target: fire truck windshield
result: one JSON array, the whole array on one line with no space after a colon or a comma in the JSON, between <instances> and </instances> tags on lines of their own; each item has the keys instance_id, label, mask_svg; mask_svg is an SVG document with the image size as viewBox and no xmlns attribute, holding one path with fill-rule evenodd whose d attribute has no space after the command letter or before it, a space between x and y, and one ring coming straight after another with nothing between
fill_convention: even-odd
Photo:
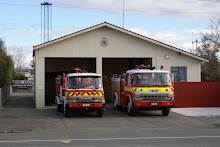
<instances>
[{"instance_id":1,"label":"fire truck windshield","mask_svg":"<svg viewBox=\"0 0 220 147\"><path fill-rule=\"evenodd\" d=\"M69 77L69 79L67 83L69 88L72 89L95 89L93 90L100 88L102 88L101 79L101 77L99 76L71 76L73 77Z\"/></svg>"},{"instance_id":2,"label":"fire truck windshield","mask_svg":"<svg viewBox=\"0 0 220 147\"><path fill-rule=\"evenodd\" d=\"M134 85L137 86L170 86L172 85L171 80L170 74L168 73L137 73L135 74L135 78Z\"/></svg>"}]
</instances>

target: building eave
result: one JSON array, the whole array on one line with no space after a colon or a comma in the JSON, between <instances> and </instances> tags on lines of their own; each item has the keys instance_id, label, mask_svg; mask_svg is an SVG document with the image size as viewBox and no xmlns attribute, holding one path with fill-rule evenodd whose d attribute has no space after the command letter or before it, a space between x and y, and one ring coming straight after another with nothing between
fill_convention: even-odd
<instances>
[{"instance_id":1,"label":"building eave","mask_svg":"<svg viewBox=\"0 0 220 147\"><path fill-rule=\"evenodd\" d=\"M206 59L197 55L175 47L164 43L153 39L142 35L131 31L120 27L106 22L105 22L98 24L82 30L66 35L55 39L35 46L33 46L33 50L36 50L44 47L67 39L81 34L86 33L93 30L103 27L108 27L119 31L130 35L147 41L169 49L177 52L181 54L183 54L194 58L204 62L208 62L210 61Z\"/></svg>"}]
</instances>

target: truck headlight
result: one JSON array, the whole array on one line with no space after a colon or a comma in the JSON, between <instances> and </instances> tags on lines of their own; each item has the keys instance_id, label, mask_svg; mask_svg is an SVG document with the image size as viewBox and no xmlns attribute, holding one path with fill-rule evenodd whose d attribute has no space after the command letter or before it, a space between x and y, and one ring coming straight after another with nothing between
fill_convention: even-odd
<instances>
[{"instance_id":1,"label":"truck headlight","mask_svg":"<svg viewBox=\"0 0 220 147\"><path fill-rule=\"evenodd\" d=\"M100 99L96 99L95 102L102 102L102 100Z\"/></svg>"},{"instance_id":2,"label":"truck headlight","mask_svg":"<svg viewBox=\"0 0 220 147\"><path fill-rule=\"evenodd\" d=\"M173 93L171 93L167 95L169 96L167 97L172 98L173 97Z\"/></svg>"},{"instance_id":3,"label":"truck headlight","mask_svg":"<svg viewBox=\"0 0 220 147\"><path fill-rule=\"evenodd\" d=\"M75 103L77 101L75 100L66 100L70 103Z\"/></svg>"},{"instance_id":4,"label":"truck headlight","mask_svg":"<svg viewBox=\"0 0 220 147\"><path fill-rule=\"evenodd\" d=\"M173 100L173 98L172 97L169 97L165 98L165 100Z\"/></svg>"},{"instance_id":5,"label":"truck headlight","mask_svg":"<svg viewBox=\"0 0 220 147\"><path fill-rule=\"evenodd\" d=\"M142 98L136 98L134 100L140 101L145 99Z\"/></svg>"}]
</instances>

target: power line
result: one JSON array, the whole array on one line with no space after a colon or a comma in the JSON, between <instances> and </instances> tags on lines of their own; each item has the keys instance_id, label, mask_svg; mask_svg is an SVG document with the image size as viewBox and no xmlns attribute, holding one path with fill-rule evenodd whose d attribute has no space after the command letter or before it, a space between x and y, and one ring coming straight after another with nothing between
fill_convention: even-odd
<instances>
[{"instance_id":1,"label":"power line","mask_svg":"<svg viewBox=\"0 0 220 147\"><path fill-rule=\"evenodd\" d=\"M186 14L220 14L220 12L199 12L193 11L195 12L191 11L188 12L184 11L155 11L143 10L131 9L127 9L123 11L127 12L135 12L150 13L177 13L181 14L179 13ZM70 9L79 9L92 10L96 10L111 11L122 11L124 10L122 9L106 9L100 8L84 7L75 7L59 6L52 6L55 8ZM1 4L8 5L23 6L40 7L40 5L28 5L24 4L10 3L0 3Z\"/></svg>"},{"instance_id":2,"label":"power line","mask_svg":"<svg viewBox=\"0 0 220 147\"><path fill-rule=\"evenodd\" d=\"M17 6L15 5L20 6L36 6L40 7L40 5L29 5L23 4L11 3L0 3L0 4L7 5L13 5Z\"/></svg>"},{"instance_id":3,"label":"power line","mask_svg":"<svg viewBox=\"0 0 220 147\"><path fill-rule=\"evenodd\" d=\"M156 11L140 10L130 9L124 10L126 9L122 10L124 9L108 9L96 8L92 8L86 7L88 8L83 7L85 8L81 7L70 7L58 6L54 6L52 7L59 8L74 9L80 9L95 10L99 10L114 11L125 11L130 12L128 11L133 12L131 11L135 12L133 11L138 12L145 12L147 13L152 12L156 13L154 12L167 13L186 13L190 14L191 13L206 14L220 14L220 12L185 12L181 11L183 12L179 11Z\"/></svg>"}]
</instances>

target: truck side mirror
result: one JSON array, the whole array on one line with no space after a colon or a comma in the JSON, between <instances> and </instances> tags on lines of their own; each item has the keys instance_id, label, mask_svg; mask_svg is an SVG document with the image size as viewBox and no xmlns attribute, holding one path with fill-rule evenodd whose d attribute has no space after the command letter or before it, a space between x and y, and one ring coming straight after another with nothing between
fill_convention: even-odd
<instances>
[{"instance_id":1,"label":"truck side mirror","mask_svg":"<svg viewBox=\"0 0 220 147\"><path fill-rule=\"evenodd\" d=\"M65 73L63 73L63 85L65 85L65 79L66 81Z\"/></svg>"},{"instance_id":2,"label":"truck side mirror","mask_svg":"<svg viewBox=\"0 0 220 147\"><path fill-rule=\"evenodd\" d=\"M63 78L61 76L60 83L62 86L63 84Z\"/></svg>"},{"instance_id":3,"label":"truck side mirror","mask_svg":"<svg viewBox=\"0 0 220 147\"><path fill-rule=\"evenodd\" d=\"M103 78L103 88L105 89L107 87L108 81L107 76L103 76L104 80Z\"/></svg>"},{"instance_id":4,"label":"truck side mirror","mask_svg":"<svg viewBox=\"0 0 220 147\"><path fill-rule=\"evenodd\" d=\"M105 83L106 84L108 84L108 80L107 76L104 77Z\"/></svg>"},{"instance_id":5,"label":"truck side mirror","mask_svg":"<svg viewBox=\"0 0 220 147\"><path fill-rule=\"evenodd\" d=\"M171 74L172 80L172 86L174 86L174 74L173 73Z\"/></svg>"}]
</instances>

